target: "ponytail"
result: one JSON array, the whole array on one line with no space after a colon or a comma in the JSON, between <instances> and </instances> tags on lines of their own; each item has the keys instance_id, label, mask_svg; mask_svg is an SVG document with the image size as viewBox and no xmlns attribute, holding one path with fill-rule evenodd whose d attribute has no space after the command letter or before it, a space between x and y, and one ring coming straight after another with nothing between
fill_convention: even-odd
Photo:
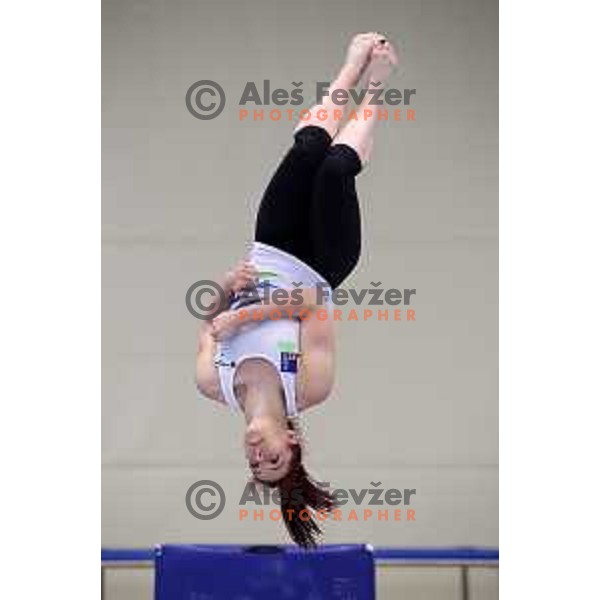
<instances>
[{"instance_id":1,"label":"ponytail","mask_svg":"<svg viewBox=\"0 0 600 600\"><path fill-rule=\"evenodd\" d=\"M275 482L264 482L265 485L278 489L280 493L282 518L290 536L295 543L303 547L315 547L322 533L315 517L315 511L330 513L335 506L335 501L332 495L320 486L310 477L302 463L302 452L300 444L293 446L291 463L289 472L281 479ZM293 430L294 426L290 420L287 425Z\"/></svg>"}]
</instances>

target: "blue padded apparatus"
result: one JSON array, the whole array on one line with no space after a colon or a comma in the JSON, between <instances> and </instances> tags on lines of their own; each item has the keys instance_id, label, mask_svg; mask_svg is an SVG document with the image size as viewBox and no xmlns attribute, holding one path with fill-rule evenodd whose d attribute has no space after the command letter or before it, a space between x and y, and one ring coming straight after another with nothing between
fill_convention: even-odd
<instances>
[{"instance_id":1,"label":"blue padded apparatus","mask_svg":"<svg viewBox=\"0 0 600 600\"><path fill-rule=\"evenodd\" d=\"M371 548L365 545L328 545L309 550L293 546L184 545L163 545L157 547L155 553L155 600L375 600L375 565Z\"/></svg>"}]
</instances>

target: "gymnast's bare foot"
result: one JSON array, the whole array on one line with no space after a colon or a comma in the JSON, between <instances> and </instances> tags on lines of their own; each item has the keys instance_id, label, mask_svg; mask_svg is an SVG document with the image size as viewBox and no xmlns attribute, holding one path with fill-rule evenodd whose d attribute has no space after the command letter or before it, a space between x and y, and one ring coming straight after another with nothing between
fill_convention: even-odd
<instances>
[{"instance_id":1,"label":"gymnast's bare foot","mask_svg":"<svg viewBox=\"0 0 600 600\"><path fill-rule=\"evenodd\" d=\"M335 143L347 145L355 150L363 166L370 160L373 144L373 132L376 122L370 95L366 95L357 110L357 118L346 123L335 139ZM370 54L370 59L366 69L364 80L364 87L370 89L377 89L385 83L398 61L396 53L393 47L383 36L379 36Z\"/></svg>"},{"instance_id":2,"label":"gymnast's bare foot","mask_svg":"<svg viewBox=\"0 0 600 600\"><path fill-rule=\"evenodd\" d=\"M372 85L376 87L386 82L394 68L398 63L398 58L395 50L391 43L380 36L375 45L371 50L369 63L366 68L365 79L366 87L370 88Z\"/></svg>"},{"instance_id":3,"label":"gymnast's bare foot","mask_svg":"<svg viewBox=\"0 0 600 600\"><path fill-rule=\"evenodd\" d=\"M347 50L345 64L343 69L352 74L356 84L359 80L370 60L372 50L375 48L377 40L382 38L381 34L373 32L358 34L354 36Z\"/></svg>"}]
</instances>

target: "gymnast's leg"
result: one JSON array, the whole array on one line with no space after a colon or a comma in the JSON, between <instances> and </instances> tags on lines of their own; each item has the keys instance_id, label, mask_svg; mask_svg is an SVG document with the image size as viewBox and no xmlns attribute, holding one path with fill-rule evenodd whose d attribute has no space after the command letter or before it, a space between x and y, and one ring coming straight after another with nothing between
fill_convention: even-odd
<instances>
[{"instance_id":1,"label":"gymnast's leg","mask_svg":"<svg viewBox=\"0 0 600 600\"><path fill-rule=\"evenodd\" d=\"M357 119L346 124L327 151L316 178L311 206L310 227L314 257L312 265L334 288L338 287L353 270L359 259L361 247L361 228L359 204L355 186L355 178L370 156L376 119L372 116L375 112L366 99L357 109ZM373 49L366 76L367 88L373 82L380 83L387 79L397 59L394 51L389 42L382 41Z\"/></svg>"},{"instance_id":2,"label":"gymnast's leg","mask_svg":"<svg viewBox=\"0 0 600 600\"><path fill-rule=\"evenodd\" d=\"M264 193L257 216L254 240L282 249L310 265L312 261L313 247L310 235L310 204L316 175L330 145L340 126L342 109L333 103L330 95L324 98L321 104L314 106L310 109L310 117L299 122L294 135L294 144L282 161ZM348 90L356 85L368 62L378 36L373 33L357 35L351 42L344 64L330 89Z\"/></svg>"}]
</instances>

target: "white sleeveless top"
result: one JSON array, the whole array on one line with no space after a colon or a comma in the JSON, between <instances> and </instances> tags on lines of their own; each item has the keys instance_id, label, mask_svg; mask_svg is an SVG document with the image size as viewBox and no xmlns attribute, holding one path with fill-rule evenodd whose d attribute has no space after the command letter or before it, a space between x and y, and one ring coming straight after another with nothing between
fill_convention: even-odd
<instances>
[{"instance_id":1,"label":"white sleeveless top","mask_svg":"<svg viewBox=\"0 0 600 600\"><path fill-rule=\"evenodd\" d=\"M218 371L222 392L227 403L233 410L241 410L234 391L234 381L237 367L247 358L262 358L274 366L280 377L285 397L286 416L294 416L298 414L296 394L296 381L300 355L300 320L283 316L279 321L266 317L261 321L249 323L240 327L236 334L217 344L214 361ZM332 297L326 280L310 267L292 255L274 247L258 242L253 242L248 257L258 271L259 283L257 287L259 294L268 285L272 289L281 288L291 291L295 288L294 283L299 284L303 288L322 286L328 291L326 298ZM234 309L244 305L249 299L242 296L234 297L229 307ZM252 307L259 308L261 304L253 304ZM327 303L322 307L327 308Z\"/></svg>"}]
</instances>

